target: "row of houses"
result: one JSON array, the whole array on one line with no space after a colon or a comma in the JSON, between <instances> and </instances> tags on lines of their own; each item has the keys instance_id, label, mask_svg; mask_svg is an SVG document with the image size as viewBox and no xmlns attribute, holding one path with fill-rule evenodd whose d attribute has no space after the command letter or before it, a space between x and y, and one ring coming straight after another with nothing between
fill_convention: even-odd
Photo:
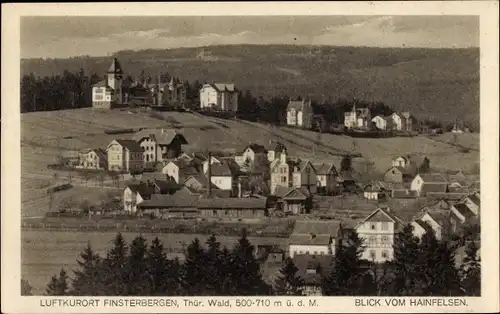
<instances>
[{"instance_id":1,"label":"row of houses","mask_svg":"<svg viewBox=\"0 0 500 314\"><path fill-rule=\"evenodd\" d=\"M344 113L344 127L348 129L366 129L375 128L379 130L390 130L406 132L413 132L416 124L416 119L408 112L395 112L388 116L382 116L378 115L373 118L369 108L359 108L354 104L351 110ZM312 104L310 100L290 100L287 109L286 121L289 126L299 127L308 129L312 129L314 114Z\"/></svg>"},{"instance_id":2,"label":"row of houses","mask_svg":"<svg viewBox=\"0 0 500 314\"><path fill-rule=\"evenodd\" d=\"M480 215L480 196L479 191L468 195L459 202L452 205L445 202L439 201L423 208L416 213L412 212L396 211L386 207L379 207L360 221L297 221L293 232L290 237L288 251L298 270L297 274L304 280L303 295L322 295L322 277L329 276L336 249L341 245L348 245L349 233L355 231L363 241L365 249L360 259L377 264L391 261L394 257L394 247L395 236L405 226L409 224L413 227L414 236L421 238L427 231L432 230L438 239L447 239L458 230L461 226L476 223Z\"/></svg>"}]
</instances>

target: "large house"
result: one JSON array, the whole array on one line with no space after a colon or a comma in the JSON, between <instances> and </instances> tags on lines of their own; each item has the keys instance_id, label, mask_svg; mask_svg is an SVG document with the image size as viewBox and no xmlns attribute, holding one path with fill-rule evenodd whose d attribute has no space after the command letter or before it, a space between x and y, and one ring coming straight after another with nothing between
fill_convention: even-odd
<instances>
[{"instance_id":1,"label":"large house","mask_svg":"<svg viewBox=\"0 0 500 314\"><path fill-rule=\"evenodd\" d=\"M278 185L275 195L280 198L277 203L277 209L285 213L289 213L294 215L307 214L310 210L312 206L312 195L307 189L294 187L287 188Z\"/></svg>"},{"instance_id":2,"label":"large house","mask_svg":"<svg viewBox=\"0 0 500 314\"><path fill-rule=\"evenodd\" d=\"M183 160L177 159L178 160L173 160L167 163L162 169L162 173L174 179L176 183L180 184L185 181L188 177L201 173L199 168L191 162L188 162Z\"/></svg>"},{"instance_id":3,"label":"large house","mask_svg":"<svg viewBox=\"0 0 500 314\"><path fill-rule=\"evenodd\" d=\"M328 277L331 273L334 259L334 255L321 255L299 254L293 256L293 261L297 269L296 276L302 278L304 285L299 288L304 296L319 296L323 295L323 278Z\"/></svg>"},{"instance_id":4,"label":"large house","mask_svg":"<svg viewBox=\"0 0 500 314\"><path fill-rule=\"evenodd\" d=\"M124 189L123 196L123 201L124 211L130 214L135 214L137 211L137 206L145 200L149 199L154 192L154 188L149 184L145 182L139 182L135 184L130 184Z\"/></svg>"},{"instance_id":5,"label":"large house","mask_svg":"<svg viewBox=\"0 0 500 314\"><path fill-rule=\"evenodd\" d=\"M438 173L427 173L423 174L417 174L411 183L411 190L417 191L419 197L426 196L427 193L433 193L438 192L443 193L447 192L448 186L448 182L444 176Z\"/></svg>"},{"instance_id":6,"label":"large house","mask_svg":"<svg viewBox=\"0 0 500 314\"><path fill-rule=\"evenodd\" d=\"M394 112L392 115L393 129L400 131L411 132L413 131L413 122L415 119L411 116L410 112Z\"/></svg>"},{"instance_id":7,"label":"large house","mask_svg":"<svg viewBox=\"0 0 500 314\"><path fill-rule=\"evenodd\" d=\"M384 175L384 180L385 182L394 183L406 183L411 181L414 176L414 174L412 170L407 167L396 166L392 166L388 169L387 169Z\"/></svg>"},{"instance_id":8,"label":"large house","mask_svg":"<svg viewBox=\"0 0 500 314\"><path fill-rule=\"evenodd\" d=\"M115 139L109 143L106 149L108 165L108 170L113 171L140 172L142 172L144 164L143 159L143 153L144 149L136 142L132 140Z\"/></svg>"},{"instance_id":9,"label":"large house","mask_svg":"<svg viewBox=\"0 0 500 314\"><path fill-rule=\"evenodd\" d=\"M377 115L371 120L375 125L377 129L382 130L392 130L393 128L393 124L392 117L390 116L383 116Z\"/></svg>"},{"instance_id":10,"label":"large house","mask_svg":"<svg viewBox=\"0 0 500 314\"><path fill-rule=\"evenodd\" d=\"M167 129L144 129L134 134L133 138L140 146L144 148L143 157L145 163L151 163L160 162L166 159L177 158L181 153L183 145L189 144L183 135L175 130Z\"/></svg>"},{"instance_id":11,"label":"large house","mask_svg":"<svg viewBox=\"0 0 500 314\"><path fill-rule=\"evenodd\" d=\"M107 77L103 80L98 82L92 86L92 107L95 108L105 109L109 109L116 105L126 103L126 98L123 91L123 71L120 64L116 58L114 58L107 72Z\"/></svg>"},{"instance_id":12,"label":"large house","mask_svg":"<svg viewBox=\"0 0 500 314\"><path fill-rule=\"evenodd\" d=\"M212 84L204 84L200 90L200 109L212 109L224 111L238 112L238 92L234 84L220 83L216 83Z\"/></svg>"},{"instance_id":13,"label":"large house","mask_svg":"<svg viewBox=\"0 0 500 314\"><path fill-rule=\"evenodd\" d=\"M343 235L342 228L340 221L313 221L305 220L303 221L296 221L294 229L290 236L289 245L289 252L291 259L297 254L326 255L334 255L337 244Z\"/></svg>"},{"instance_id":14,"label":"large house","mask_svg":"<svg viewBox=\"0 0 500 314\"><path fill-rule=\"evenodd\" d=\"M314 195L317 191L317 177L316 170L311 162L307 161L299 160L293 165L292 176L292 186L298 188L304 188Z\"/></svg>"},{"instance_id":15,"label":"large house","mask_svg":"<svg viewBox=\"0 0 500 314\"><path fill-rule=\"evenodd\" d=\"M152 194L150 199L144 201L137 205L138 215L151 215L156 217L165 219L178 217L181 218L194 218L198 216L199 212L197 206L200 195L196 193L192 193L187 189L182 189L173 194Z\"/></svg>"},{"instance_id":16,"label":"large house","mask_svg":"<svg viewBox=\"0 0 500 314\"><path fill-rule=\"evenodd\" d=\"M286 150L287 150L283 143L279 142L277 142L275 148L273 149L268 150L267 156L268 158L268 160L271 164L275 159L279 159L282 152L284 152L286 155Z\"/></svg>"},{"instance_id":17,"label":"large house","mask_svg":"<svg viewBox=\"0 0 500 314\"><path fill-rule=\"evenodd\" d=\"M344 113L344 126L349 129L355 128L359 128L364 129L369 128L372 121L371 117L371 113L369 108L356 108L356 105L353 105L352 111Z\"/></svg>"},{"instance_id":18,"label":"large house","mask_svg":"<svg viewBox=\"0 0 500 314\"><path fill-rule=\"evenodd\" d=\"M270 166L271 174L271 178L270 193L274 195L278 186L285 187L287 188L292 186L292 178L293 168L294 162L288 159L286 151L283 151L280 155L280 157L276 159L272 162Z\"/></svg>"},{"instance_id":19,"label":"large house","mask_svg":"<svg viewBox=\"0 0 500 314\"><path fill-rule=\"evenodd\" d=\"M450 211L442 209L443 210L438 210L426 211L422 214L416 219L412 221L413 230L413 234L419 238L421 238L427 231L432 230L438 240L444 239L449 233L450 229Z\"/></svg>"},{"instance_id":20,"label":"large house","mask_svg":"<svg viewBox=\"0 0 500 314\"><path fill-rule=\"evenodd\" d=\"M94 149L83 150L79 155L79 163L76 168L101 170L107 169L108 164L107 161L107 156L106 151L100 148L92 148Z\"/></svg>"},{"instance_id":21,"label":"large house","mask_svg":"<svg viewBox=\"0 0 500 314\"><path fill-rule=\"evenodd\" d=\"M263 146L258 144L252 143L246 147L241 154L234 157L237 164L242 165L246 163L250 165L255 163L255 162L263 164L268 162L268 153L267 149Z\"/></svg>"},{"instance_id":22,"label":"large house","mask_svg":"<svg viewBox=\"0 0 500 314\"><path fill-rule=\"evenodd\" d=\"M161 106L167 104L183 104L186 100L186 95L187 89L185 85L177 78L172 77L168 83L162 83L160 77L158 77L157 82L152 84L148 84L148 88L152 94L154 98L154 105Z\"/></svg>"},{"instance_id":23,"label":"large house","mask_svg":"<svg viewBox=\"0 0 500 314\"><path fill-rule=\"evenodd\" d=\"M312 127L313 113L312 105L310 100L290 100L287 109L287 125L301 127L309 129Z\"/></svg>"},{"instance_id":24,"label":"large house","mask_svg":"<svg viewBox=\"0 0 500 314\"><path fill-rule=\"evenodd\" d=\"M396 215L388 208L378 208L361 222L357 225L355 229L359 237L364 240L366 248L362 255L362 259L379 263L389 261L393 259L393 251L394 237L395 233L399 232L406 223L404 219Z\"/></svg>"},{"instance_id":25,"label":"large house","mask_svg":"<svg viewBox=\"0 0 500 314\"><path fill-rule=\"evenodd\" d=\"M329 193L333 192L336 187L337 183L336 178L338 176L338 172L333 164L324 163L315 165L313 166L316 170L317 184L317 189L319 193Z\"/></svg>"}]
</instances>

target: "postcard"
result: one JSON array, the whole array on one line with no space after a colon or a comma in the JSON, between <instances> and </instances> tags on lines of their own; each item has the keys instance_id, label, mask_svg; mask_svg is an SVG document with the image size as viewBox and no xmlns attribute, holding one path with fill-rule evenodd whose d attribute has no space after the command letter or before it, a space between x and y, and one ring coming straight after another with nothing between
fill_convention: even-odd
<instances>
[{"instance_id":1,"label":"postcard","mask_svg":"<svg viewBox=\"0 0 500 314\"><path fill-rule=\"evenodd\" d=\"M498 125L498 1L406 2L126 3L40 3L2 4L2 313L248 313L499 312Z\"/></svg>"}]
</instances>

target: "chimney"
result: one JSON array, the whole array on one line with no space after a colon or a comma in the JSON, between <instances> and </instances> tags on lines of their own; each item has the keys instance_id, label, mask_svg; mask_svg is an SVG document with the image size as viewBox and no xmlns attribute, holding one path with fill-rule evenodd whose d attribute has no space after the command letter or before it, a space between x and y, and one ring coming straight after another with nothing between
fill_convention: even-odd
<instances>
[{"instance_id":1,"label":"chimney","mask_svg":"<svg viewBox=\"0 0 500 314\"><path fill-rule=\"evenodd\" d=\"M208 184L208 196L210 199L212 195L211 178L211 152L208 152L208 168L207 172Z\"/></svg>"}]
</instances>

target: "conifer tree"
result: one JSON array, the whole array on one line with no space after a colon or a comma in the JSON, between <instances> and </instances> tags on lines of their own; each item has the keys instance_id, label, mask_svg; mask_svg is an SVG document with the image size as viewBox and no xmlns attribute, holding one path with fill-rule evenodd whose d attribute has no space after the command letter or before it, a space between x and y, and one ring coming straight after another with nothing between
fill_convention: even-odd
<instances>
[{"instance_id":1,"label":"conifer tree","mask_svg":"<svg viewBox=\"0 0 500 314\"><path fill-rule=\"evenodd\" d=\"M447 296L458 295L460 292L459 278L458 271L455 267L455 248L446 242L437 240L433 230L428 230L423 236L419 248L420 253L417 262L418 285L413 295L432 296Z\"/></svg>"},{"instance_id":2,"label":"conifer tree","mask_svg":"<svg viewBox=\"0 0 500 314\"><path fill-rule=\"evenodd\" d=\"M77 260L79 267L79 269L73 271L74 276L71 293L72 295L89 296L104 295L105 291L103 286L102 275L102 261L99 255L93 251L89 242L82 253L80 253L81 260Z\"/></svg>"},{"instance_id":3,"label":"conifer tree","mask_svg":"<svg viewBox=\"0 0 500 314\"><path fill-rule=\"evenodd\" d=\"M121 233L118 233L113 242L113 247L108 252L104 262L104 277L106 289L106 295L125 295L126 293L127 269L128 247Z\"/></svg>"},{"instance_id":4,"label":"conifer tree","mask_svg":"<svg viewBox=\"0 0 500 314\"><path fill-rule=\"evenodd\" d=\"M159 239L155 236L147 253L147 271L148 277L149 295L175 295L177 292L179 287L178 282L178 274L171 271L174 261L169 261L164 251L163 245Z\"/></svg>"},{"instance_id":5,"label":"conifer tree","mask_svg":"<svg viewBox=\"0 0 500 314\"><path fill-rule=\"evenodd\" d=\"M27 296L32 295L32 288L28 281L24 279L21 279L21 295L23 296Z\"/></svg>"},{"instance_id":6,"label":"conifer tree","mask_svg":"<svg viewBox=\"0 0 500 314\"><path fill-rule=\"evenodd\" d=\"M221 295L228 296L233 294L233 277L232 272L234 268L234 264L233 257L229 249L225 246L221 251L220 256L220 260L221 282Z\"/></svg>"},{"instance_id":7,"label":"conifer tree","mask_svg":"<svg viewBox=\"0 0 500 314\"><path fill-rule=\"evenodd\" d=\"M480 258L477 253L478 253L479 248L475 242L471 241L466 247L465 251L466 255L460 268L461 282L461 286L463 287L464 291L467 296L481 296L481 267Z\"/></svg>"},{"instance_id":8,"label":"conifer tree","mask_svg":"<svg viewBox=\"0 0 500 314\"><path fill-rule=\"evenodd\" d=\"M128 257L127 269L127 273L128 277L126 283L127 290L126 295L143 295L147 292L148 286L147 273L148 267L146 259L147 248L146 239L141 235L134 238L130 246L130 253Z\"/></svg>"},{"instance_id":9,"label":"conifer tree","mask_svg":"<svg viewBox=\"0 0 500 314\"><path fill-rule=\"evenodd\" d=\"M186 259L182 267L181 281L184 294L189 296L200 295L206 295L205 270L206 261L205 256L205 252L197 237L195 240L188 246L187 251Z\"/></svg>"},{"instance_id":10,"label":"conifer tree","mask_svg":"<svg viewBox=\"0 0 500 314\"><path fill-rule=\"evenodd\" d=\"M394 280L389 287L385 287L389 295L395 295L406 296L415 295L419 276L418 271L418 266L417 261L420 255L419 244L419 239L413 235L413 228L410 224L406 224L401 231L395 234L393 249L394 249L394 257L390 264L394 271Z\"/></svg>"},{"instance_id":11,"label":"conifer tree","mask_svg":"<svg viewBox=\"0 0 500 314\"><path fill-rule=\"evenodd\" d=\"M61 270L59 276L54 275L49 283L46 288L46 294L50 296L60 296L67 295L68 293L69 286L68 285L68 277L63 267Z\"/></svg>"},{"instance_id":12,"label":"conifer tree","mask_svg":"<svg viewBox=\"0 0 500 314\"><path fill-rule=\"evenodd\" d=\"M361 266L361 256L364 250L363 241L358 237L357 233L354 232L349 234L348 238L346 242L342 242L337 246L330 275L324 279L323 288L324 294L329 295L356 295L361 293L363 288L363 281L365 272Z\"/></svg>"},{"instance_id":13,"label":"conifer tree","mask_svg":"<svg viewBox=\"0 0 500 314\"><path fill-rule=\"evenodd\" d=\"M247 237L246 231L244 228L241 238L239 239L232 252L233 259L232 264L232 277L231 279L234 295L265 295L270 293L270 288L262 279L262 275L260 271L260 267L253 254L254 248Z\"/></svg>"},{"instance_id":14,"label":"conifer tree","mask_svg":"<svg viewBox=\"0 0 500 314\"><path fill-rule=\"evenodd\" d=\"M220 295L222 292L222 284L224 281L225 272L223 268L222 269L223 264L221 258L222 253L220 249L220 244L217 240L214 234L208 238L206 243L208 247L206 254L206 287L208 292L212 295Z\"/></svg>"},{"instance_id":15,"label":"conifer tree","mask_svg":"<svg viewBox=\"0 0 500 314\"><path fill-rule=\"evenodd\" d=\"M302 295L302 289L301 289L304 285L304 281L301 277L297 275L298 269L291 258L289 257L285 259L285 260L279 272L279 274L275 281L275 292L279 295Z\"/></svg>"}]
</instances>

